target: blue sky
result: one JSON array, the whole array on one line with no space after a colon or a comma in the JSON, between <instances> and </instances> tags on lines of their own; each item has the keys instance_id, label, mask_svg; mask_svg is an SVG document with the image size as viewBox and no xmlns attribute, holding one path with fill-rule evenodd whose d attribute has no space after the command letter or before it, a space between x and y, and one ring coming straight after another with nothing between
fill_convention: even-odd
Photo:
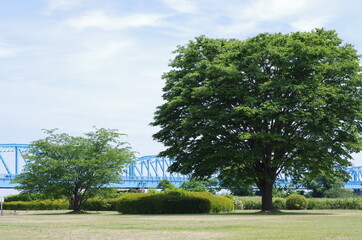
<instances>
[{"instance_id":1,"label":"blue sky","mask_svg":"<svg viewBox=\"0 0 362 240\"><path fill-rule=\"evenodd\" d=\"M0 130L0 143L28 143L44 136L41 129L59 128L61 131L76 135L92 130L92 126L111 128L115 128L128 135L127 140L139 156L156 154L163 149L163 145L152 140L152 134L158 130L150 126L156 106L162 103L162 88L164 83L160 76L169 69L168 64L177 45L182 45L200 35L216 38L236 38L242 40L262 32L274 33L279 32L308 31L317 27L336 30L345 42L354 44L359 53L362 53L362 16L360 12L362 1L356 0L173 0L6 0L0 0L0 97L1 107ZM362 154L355 155L356 165L362 165Z\"/></svg>"}]
</instances>

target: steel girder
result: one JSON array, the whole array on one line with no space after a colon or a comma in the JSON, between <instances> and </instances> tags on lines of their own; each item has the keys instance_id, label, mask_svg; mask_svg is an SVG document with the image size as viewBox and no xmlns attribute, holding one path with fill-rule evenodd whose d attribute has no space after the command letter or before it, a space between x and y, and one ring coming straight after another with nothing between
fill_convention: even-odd
<instances>
[{"instance_id":1,"label":"steel girder","mask_svg":"<svg viewBox=\"0 0 362 240\"><path fill-rule=\"evenodd\" d=\"M123 184L116 186L122 187L126 186L131 187L143 188L156 187L160 181L164 179L168 180L172 183L178 188L182 182L189 180L189 176L182 175L177 173L173 174L167 171L168 167L172 164L172 159L167 158L163 157L159 157L155 155L151 156L146 156L138 158L135 162L127 165L124 170L122 176L122 180Z\"/></svg>"},{"instance_id":2,"label":"steel girder","mask_svg":"<svg viewBox=\"0 0 362 240\"><path fill-rule=\"evenodd\" d=\"M0 144L0 187L7 188L11 188L15 186L14 184L11 184L11 180L21 171L21 167L25 164L26 164L25 160L23 157L23 153L28 149L30 149L29 145L25 144Z\"/></svg>"}]
</instances>

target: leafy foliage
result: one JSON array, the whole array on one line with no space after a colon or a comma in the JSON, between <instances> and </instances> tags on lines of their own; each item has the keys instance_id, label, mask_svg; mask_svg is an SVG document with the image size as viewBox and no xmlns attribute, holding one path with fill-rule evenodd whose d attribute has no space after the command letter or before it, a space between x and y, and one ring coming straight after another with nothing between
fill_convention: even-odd
<instances>
[{"instance_id":1,"label":"leafy foliage","mask_svg":"<svg viewBox=\"0 0 362 240\"><path fill-rule=\"evenodd\" d=\"M283 199L275 199L273 202L273 206L275 210L285 209L286 207L286 201Z\"/></svg>"},{"instance_id":2,"label":"leafy foliage","mask_svg":"<svg viewBox=\"0 0 362 240\"><path fill-rule=\"evenodd\" d=\"M200 181L195 179L191 179L188 181L182 182L180 188L184 189L188 191L195 192L204 192L209 191L214 193L215 189L218 183L216 179L215 178L211 178L211 179Z\"/></svg>"},{"instance_id":3,"label":"leafy foliage","mask_svg":"<svg viewBox=\"0 0 362 240\"><path fill-rule=\"evenodd\" d=\"M343 188L330 188L324 192L324 196L327 198L351 198L356 197L352 190Z\"/></svg>"},{"instance_id":4,"label":"leafy foliage","mask_svg":"<svg viewBox=\"0 0 362 240\"><path fill-rule=\"evenodd\" d=\"M202 182L194 180L188 180L190 181L186 181L181 184L180 188L190 191L197 192L203 192L207 191L206 185L205 187L202 183Z\"/></svg>"},{"instance_id":5,"label":"leafy foliage","mask_svg":"<svg viewBox=\"0 0 362 240\"><path fill-rule=\"evenodd\" d=\"M86 133L84 137L77 137L71 136L65 133L58 134L55 130L48 130L44 131L49 135L46 138L35 141L31 143L31 148L25 157L28 162L23 172L17 176L15 182L21 184L16 188L25 193L41 193L51 197L58 198L63 197L67 198L74 211L80 211L82 205L88 198L96 196L108 183L117 183L121 180L120 175L124 164L131 161L133 154L129 147L124 146L125 143L119 141L118 138L123 135L114 130L101 128L97 129L93 132Z\"/></svg>"},{"instance_id":6,"label":"leafy foliage","mask_svg":"<svg viewBox=\"0 0 362 240\"><path fill-rule=\"evenodd\" d=\"M199 177L211 176L216 173L223 179L233 178L244 185L256 184L262 193L263 210L272 210L272 188L279 173L283 170L285 174L296 176L308 173L316 175L322 171L326 172L342 169L350 164L351 153L361 151L362 115L362 84L360 72L359 57L352 45L343 43L334 31L318 29L311 32L297 32L289 34L260 34L244 41L206 38L202 36L175 50L176 56L169 65L173 68L162 77L166 80L163 97L166 102L158 107L152 124L161 128L153 137L167 147L160 155L175 159L169 170Z\"/></svg>"},{"instance_id":7,"label":"leafy foliage","mask_svg":"<svg viewBox=\"0 0 362 240\"><path fill-rule=\"evenodd\" d=\"M287 209L297 210L306 209L307 207L307 201L306 197L298 194L292 194L286 198L286 200L285 204Z\"/></svg>"},{"instance_id":8,"label":"leafy foliage","mask_svg":"<svg viewBox=\"0 0 362 240\"><path fill-rule=\"evenodd\" d=\"M42 200L48 198L45 195L41 194L26 194L22 193L24 194L18 194L12 195L5 197L5 202L23 201L27 201Z\"/></svg>"},{"instance_id":9,"label":"leafy foliage","mask_svg":"<svg viewBox=\"0 0 362 240\"><path fill-rule=\"evenodd\" d=\"M313 191L309 194L313 197L325 197L325 193L330 189L335 188L339 188L343 187L346 182L347 182L349 178L349 174L343 171L337 171L323 172L323 171L316 175L306 174L302 180L300 180L301 184L308 189L310 189Z\"/></svg>"},{"instance_id":10,"label":"leafy foliage","mask_svg":"<svg viewBox=\"0 0 362 240\"><path fill-rule=\"evenodd\" d=\"M170 188L175 188L175 185L168 180L164 179L160 181L157 187L158 188L160 188L164 190Z\"/></svg>"}]
</instances>

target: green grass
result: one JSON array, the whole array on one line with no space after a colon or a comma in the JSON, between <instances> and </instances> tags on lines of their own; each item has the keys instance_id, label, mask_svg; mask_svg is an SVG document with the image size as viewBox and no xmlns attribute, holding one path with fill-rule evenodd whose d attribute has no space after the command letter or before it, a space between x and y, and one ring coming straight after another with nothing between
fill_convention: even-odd
<instances>
[{"instance_id":1,"label":"green grass","mask_svg":"<svg viewBox=\"0 0 362 240\"><path fill-rule=\"evenodd\" d=\"M362 233L362 211L354 210L315 210L313 211L285 211L273 214L261 214L254 211L240 211L232 213L195 215L122 215L115 212L90 212L90 214L65 214L67 211L17 211L17 215L11 215L12 211L5 211L6 215L0 217L0 239L131 239L151 239L161 240L166 239L287 239L361 239Z\"/></svg>"}]
</instances>

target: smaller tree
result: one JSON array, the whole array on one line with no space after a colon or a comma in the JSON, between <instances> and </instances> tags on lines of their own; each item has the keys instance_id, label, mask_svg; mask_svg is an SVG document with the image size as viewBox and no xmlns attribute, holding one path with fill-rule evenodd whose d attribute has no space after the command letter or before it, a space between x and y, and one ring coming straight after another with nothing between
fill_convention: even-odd
<instances>
[{"instance_id":1,"label":"smaller tree","mask_svg":"<svg viewBox=\"0 0 362 240\"><path fill-rule=\"evenodd\" d=\"M309 174L309 175L304 176L300 181L301 184L308 189L312 190L310 194L313 197L325 197L325 192L330 189L335 188L342 188L347 181L348 181L349 177L348 173L347 173L343 171L334 171L329 173L325 172L320 172L320 174L314 175ZM298 181L298 177L297 179L293 181Z\"/></svg>"},{"instance_id":2,"label":"smaller tree","mask_svg":"<svg viewBox=\"0 0 362 240\"><path fill-rule=\"evenodd\" d=\"M113 129L102 129L97 129L93 132L86 133L84 137L79 137L71 136L65 133L58 134L55 130L44 130L48 137L33 142L29 145L32 147L26 155L27 163L23 172L16 177L15 182L20 185L16 188L20 190L24 193L42 193L48 196L57 198L64 197L68 199L73 211L80 211L83 203L88 199L94 196L110 183L119 183L121 179L121 174L124 164L129 163L134 156L132 151L124 143L119 141L119 137L124 135Z\"/></svg>"},{"instance_id":3,"label":"smaller tree","mask_svg":"<svg viewBox=\"0 0 362 240\"><path fill-rule=\"evenodd\" d=\"M157 187L158 188L162 189L163 190L170 188L173 189L171 188L175 188L175 185L170 182L169 180L164 179L160 181Z\"/></svg>"},{"instance_id":4,"label":"smaller tree","mask_svg":"<svg viewBox=\"0 0 362 240\"><path fill-rule=\"evenodd\" d=\"M181 188L188 191L197 192L203 192L207 191L214 192L215 188L218 184L217 180L214 178L211 179L202 181L199 181L195 179L191 179L188 181L183 182L180 187Z\"/></svg>"}]
</instances>

